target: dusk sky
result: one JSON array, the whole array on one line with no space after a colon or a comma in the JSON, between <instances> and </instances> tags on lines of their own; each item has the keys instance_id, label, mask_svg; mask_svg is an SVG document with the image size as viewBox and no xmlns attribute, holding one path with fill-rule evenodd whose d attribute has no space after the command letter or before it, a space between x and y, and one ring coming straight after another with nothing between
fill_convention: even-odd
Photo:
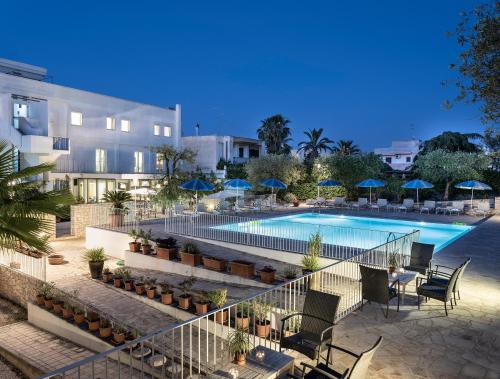
<instances>
[{"instance_id":1,"label":"dusk sky","mask_svg":"<svg viewBox=\"0 0 500 379\"><path fill-rule=\"evenodd\" d=\"M303 140L303 130L322 127L331 139L352 139L364 149L388 145L392 139L428 138L443 131L483 132L477 106L460 104L449 110L443 109L442 102L457 95L454 87L444 88L440 81L455 77L447 66L456 59L460 49L455 39L444 36L458 23L460 11L472 9L478 2L461 0L419 1L178 1L131 1L109 2L103 0L79 2L39 1L5 2L0 13L0 32L4 37L0 46L0 57L46 67L55 83L123 98L164 106L182 105L184 135L194 134L194 124L200 123L202 134L226 134L255 137L261 119L280 112L291 120L294 144Z\"/></svg>"}]
</instances>

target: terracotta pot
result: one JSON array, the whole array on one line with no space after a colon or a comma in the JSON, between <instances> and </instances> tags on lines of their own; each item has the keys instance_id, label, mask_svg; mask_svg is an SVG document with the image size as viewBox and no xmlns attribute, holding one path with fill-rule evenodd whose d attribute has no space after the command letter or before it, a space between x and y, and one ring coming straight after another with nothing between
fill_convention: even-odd
<instances>
[{"instance_id":1,"label":"terracotta pot","mask_svg":"<svg viewBox=\"0 0 500 379\"><path fill-rule=\"evenodd\" d=\"M242 317L238 314L237 313L236 320L236 326L237 328L248 329L249 327L249 317Z\"/></svg>"},{"instance_id":2,"label":"terracotta pot","mask_svg":"<svg viewBox=\"0 0 500 379\"><path fill-rule=\"evenodd\" d=\"M161 299L162 303L168 305L172 304L173 300L173 293L171 292L169 293L162 293L161 295Z\"/></svg>"},{"instance_id":3,"label":"terracotta pot","mask_svg":"<svg viewBox=\"0 0 500 379\"><path fill-rule=\"evenodd\" d=\"M89 262L89 267L92 280L93 279L97 279L101 277L102 275L103 268L104 264L104 261L99 261L97 262Z\"/></svg>"},{"instance_id":4,"label":"terracotta pot","mask_svg":"<svg viewBox=\"0 0 500 379\"><path fill-rule=\"evenodd\" d=\"M274 283L276 270L272 270L268 271L261 270L260 273L261 280L263 283L270 284Z\"/></svg>"},{"instance_id":5,"label":"terracotta pot","mask_svg":"<svg viewBox=\"0 0 500 379\"><path fill-rule=\"evenodd\" d=\"M118 214L114 214L110 215L110 225L113 227L119 227L123 226L124 220L124 215L120 213Z\"/></svg>"},{"instance_id":6,"label":"terracotta pot","mask_svg":"<svg viewBox=\"0 0 500 379\"><path fill-rule=\"evenodd\" d=\"M154 299L156 296L156 287L154 287L147 289L146 292L148 298L150 299Z\"/></svg>"},{"instance_id":7,"label":"terracotta pot","mask_svg":"<svg viewBox=\"0 0 500 379\"><path fill-rule=\"evenodd\" d=\"M114 287L119 288L120 288L122 283L122 279L120 278L114 278L113 284L114 282Z\"/></svg>"},{"instance_id":8,"label":"terracotta pot","mask_svg":"<svg viewBox=\"0 0 500 379\"><path fill-rule=\"evenodd\" d=\"M258 337L260 337L265 338L269 336L271 329L270 321L269 320L265 320L264 323L260 324L257 320L255 324L256 328L256 333Z\"/></svg>"},{"instance_id":9,"label":"terracotta pot","mask_svg":"<svg viewBox=\"0 0 500 379\"><path fill-rule=\"evenodd\" d=\"M218 312L215 313L215 319L217 323L224 324L227 322L228 316L228 311L226 308L225 310Z\"/></svg>"},{"instance_id":10,"label":"terracotta pot","mask_svg":"<svg viewBox=\"0 0 500 379\"><path fill-rule=\"evenodd\" d=\"M181 252L181 263L191 266L197 266L201 264L202 257L201 254L197 253L194 254L185 252Z\"/></svg>"},{"instance_id":11,"label":"terracotta pot","mask_svg":"<svg viewBox=\"0 0 500 379\"><path fill-rule=\"evenodd\" d=\"M82 324L85 320L85 316L84 313L76 313L78 314L74 314L74 320L77 325L78 325Z\"/></svg>"},{"instance_id":12,"label":"terracotta pot","mask_svg":"<svg viewBox=\"0 0 500 379\"><path fill-rule=\"evenodd\" d=\"M106 338L110 336L111 336L112 332L112 327L110 326L108 327L103 327L105 328L100 327L99 330L99 334L101 338Z\"/></svg>"},{"instance_id":13,"label":"terracotta pot","mask_svg":"<svg viewBox=\"0 0 500 379\"><path fill-rule=\"evenodd\" d=\"M133 289L133 281L131 280L127 280L129 281L124 281L124 286L126 291L132 291Z\"/></svg>"},{"instance_id":14,"label":"terracotta pot","mask_svg":"<svg viewBox=\"0 0 500 379\"><path fill-rule=\"evenodd\" d=\"M184 295L182 295L178 297L179 307L183 309L189 309L191 300L191 296L187 295L189 296L184 297Z\"/></svg>"},{"instance_id":15,"label":"terracotta pot","mask_svg":"<svg viewBox=\"0 0 500 379\"><path fill-rule=\"evenodd\" d=\"M52 310L53 308L53 299L51 298L47 299L44 299L44 304L46 309L48 310Z\"/></svg>"},{"instance_id":16,"label":"terracotta pot","mask_svg":"<svg viewBox=\"0 0 500 379\"><path fill-rule=\"evenodd\" d=\"M136 253L141 251L141 243L139 242L129 242L129 250L132 252L136 252Z\"/></svg>"},{"instance_id":17,"label":"terracotta pot","mask_svg":"<svg viewBox=\"0 0 500 379\"><path fill-rule=\"evenodd\" d=\"M388 268L390 274L394 273L396 271L396 267L392 266L390 266L389 269Z\"/></svg>"},{"instance_id":18,"label":"terracotta pot","mask_svg":"<svg viewBox=\"0 0 500 379\"><path fill-rule=\"evenodd\" d=\"M69 319L73 316L73 312L70 310L63 308L62 310L62 314L64 319Z\"/></svg>"},{"instance_id":19,"label":"terracotta pot","mask_svg":"<svg viewBox=\"0 0 500 379\"><path fill-rule=\"evenodd\" d=\"M217 271L225 271L226 269L227 261L222 259L218 259L218 258L204 256L203 259L203 264L205 268Z\"/></svg>"},{"instance_id":20,"label":"terracotta pot","mask_svg":"<svg viewBox=\"0 0 500 379\"><path fill-rule=\"evenodd\" d=\"M123 343L125 339L125 334L123 333L119 333L113 332L113 338L116 343Z\"/></svg>"},{"instance_id":21,"label":"terracotta pot","mask_svg":"<svg viewBox=\"0 0 500 379\"><path fill-rule=\"evenodd\" d=\"M55 315L56 314L62 314L63 307L64 303L61 301L55 301L57 302L53 302L53 307Z\"/></svg>"},{"instance_id":22,"label":"terracotta pot","mask_svg":"<svg viewBox=\"0 0 500 379\"><path fill-rule=\"evenodd\" d=\"M149 244L142 244L141 247L142 253L145 255L150 255L152 248L151 250L151 245Z\"/></svg>"},{"instance_id":23,"label":"terracotta pot","mask_svg":"<svg viewBox=\"0 0 500 379\"><path fill-rule=\"evenodd\" d=\"M48 263L51 265L60 265L64 263L64 256L59 254L52 254L48 256Z\"/></svg>"},{"instance_id":24,"label":"terracotta pot","mask_svg":"<svg viewBox=\"0 0 500 379\"><path fill-rule=\"evenodd\" d=\"M46 305L45 304L44 298L42 294L41 296L40 294L36 296L36 299L37 305L42 306Z\"/></svg>"},{"instance_id":25,"label":"terracotta pot","mask_svg":"<svg viewBox=\"0 0 500 379\"><path fill-rule=\"evenodd\" d=\"M299 201L295 201L297 202L293 202L293 206L296 207L298 207L300 203Z\"/></svg>"},{"instance_id":26,"label":"terracotta pot","mask_svg":"<svg viewBox=\"0 0 500 379\"><path fill-rule=\"evenodd\" d=\"M98 319L90 321L88 320L87 319L88 325L89 332L90 331L95 331L99 330L100 324L100 320Z\"/></svg>"},{"instance_id":27,"label":"terracotta pot","mask_svg":"<svg viewBox=\"0 0 500 379\"><path fill-rule=\"evenodd\" d=\"M111 272L109 273L103 273L102 276L104 282L107 283L111 282L113 278L113 274Z\"/></svg>"},{"instance_id":28,"label":"terracotta pot","mask_svg":"<svg viewBox=\"0 0 500 379\"><path fill-rule=\"evenodd\" d=\"M206 313L209 311L209 307L210 303L208 302L204 303L200 303L196 302L195 305L196 309L196 313L197 315L201 315Z\"/></svg>"},{"instance_id":29,"label":"terracotta pot","mask_svg":"<svg viewBox=\"0 0 500 379\"><path fill-rule=\"evenodd\" d=\"M242 366L246 364L246 358L245 354L237 353L236 355L235 353L235 358L234 363L238 364L236 365Z\"/></svg>"},{"instance_id":30,"label":"terracotta pot","mask_svg":"<svg viewBox=\"0 0 500 379\"><path fill-rule=\"evenodd\" d=\"M231 262L231 272L233 275L240 276L246 278L253 278L255 275L255 263L241 260L235 260Z\"/></svg>"},{"instance_id":31,"label":"terracotta pot","mask_svg":"<svg viewBox=\"0 0 500 379\"><path fill-rule=\"evenodd\" d=\"M135 290L136 294L141 295L144 293L145 288L143 283L137 283L135 286Z\"/></svg>"},{"instance_id":32,"label":"terracotta pot","mask_svg":"<svg viewBox=\"0 0 500 379\"><path fill-rule=\"evenodd\" d=\"M159 259L171 260L175 260L177 257L177 248L166 248L156 247L156 252Z\"/></svg>"}]
</instances>

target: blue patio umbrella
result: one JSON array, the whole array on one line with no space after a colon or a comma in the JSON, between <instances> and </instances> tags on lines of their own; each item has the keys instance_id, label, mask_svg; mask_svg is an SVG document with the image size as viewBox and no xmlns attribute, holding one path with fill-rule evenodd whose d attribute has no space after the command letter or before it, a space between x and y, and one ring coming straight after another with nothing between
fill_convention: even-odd
<instances>
[{"instance_id":1,"label":"blue patio umbrella","mask_svg":"<svg viewBox=\"0 0 500 379\"><path fill-rule=\"evenodd\" d=\"M320 181L317 184L318 189L318 193L317 197L319 197L319 193L320 187L337 187L342 185L341 183L335 180L331 179L328 179Z\"/></svg>"},{"instance_id":2,"label":"blue patio umbrella","mask_svg":"<svg viewBox=\"0 0 500 379\"><path fill-rule=\"evenodd\" d=\"M419 189L425 189L434 188L433 184L430 183L426 181L419 179L415 179L404 183L401 187L401 188L408 189L416 189L417 191L417 205L419 202Z\"/></svg>"},{"instance_id":3,"label":"blue patio umbrella","mask_svg":"<svg viewBox=\"0 0 500 379\"><path fill-rule=\"evenodd\" d=\"M470 189L471 191L471 210L472 208L472 204L473 200L474 190L492 190L492 189L489 185L479 181L475 180L468 180L470 181L466 181L456 184L455 187L461 189Z\"/></svg>"},{"instance_id":4,"label":"blue patio umbrella","mask_svg":"<svg viewBox=\"0 0 500 379\"><path fill-rule=\"evenodd\" d=\"M195 191L195 193L196 205L198 202L198 191L212 191L215 187L215 186L209 183L199 179L195 179L185 182L180 185L179 184L179 188L186 190Z\"/></svg>"},{"instance_id":5,"label":"blue patio umbrella","mask_svg":"<svg viewBox=\"0 0 500 379\"><path fill-rule=\"evenodd\" d=\"M281 181L277 179L273 178L269 178L269 179L262 180L260 183L262 186L267 187L272 189L272 197L274 194L274 189L286 189L287 187L287 185ZM272 205L271 208L272 210Z\"/></svg>"},{"instance_id":6,"label":"blue patio umbrella","mask_svg":"<svg viewBox=\"0 0 500 379\"><path fill-rule=\"evenodd\" d=\"M378 180L369 178L358 183L357 184L356 186L362 188L369 188L370 190L370 204L371 202L371 189L385 186L385 182Z\"/></svg>"},{"instance_id":7,"label":"blue patio umbrella","mask_svg":"<svg viewBox=\"0 0 500 379\"><path fill-rule=\"evenodd\" d=\"M239 196L239 190L241 189L244 191L252 188L252 186L248 181L241 179L233 179L229 180L224 183L224 188L232 190L236 189L237 197ZM238 203L238 201L236 201L236 208L239 208Z\"/></svg>"}]
</instances>

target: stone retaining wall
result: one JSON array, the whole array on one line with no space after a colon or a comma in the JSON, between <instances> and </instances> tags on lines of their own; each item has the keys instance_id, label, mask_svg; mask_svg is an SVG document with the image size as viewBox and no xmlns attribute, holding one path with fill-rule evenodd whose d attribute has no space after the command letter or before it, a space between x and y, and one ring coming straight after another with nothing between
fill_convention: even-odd
<instances>
[{"instance_id":1,"label":"stone retaining wall","mask_svg":"<svg viewBox=\"0 0 500 379\"><path fill-rule=\"evenodd\" d=\"M37 292L43 281L23 273L17 270L0 265L0 296L10 300L15 303L26 308L28 303L33 302L36 296Z\"/></svg>"},{"instance_id":2,"label":"stone retaining wall","mask_svg":"<svg viewBox=\"0 0 500 379\"><path fill-rule=\"evenodd\" d=\"M79 204L71 206L71 235L75 237L85 237L85 227L95 225L102 217L102 222L106 222L105 220L111 208L111 204L105 203L101 203L99 204Z\"/></svg>"}]
</instances>

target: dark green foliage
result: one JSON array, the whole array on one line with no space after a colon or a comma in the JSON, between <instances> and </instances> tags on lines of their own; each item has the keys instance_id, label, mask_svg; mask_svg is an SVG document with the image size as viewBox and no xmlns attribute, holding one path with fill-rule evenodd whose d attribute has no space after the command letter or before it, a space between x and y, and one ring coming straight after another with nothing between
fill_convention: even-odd
<instances>
[{"instance_id":1,"label":"dark green foliage","mask_svg":"<svg viewBox=\"0 0 500 379\"><path fill-rule=\"evenodd\" d=\"M264 141L268 154L289 154L291 150L291 146L289 145L291 132L288 126L290 120L279 114L263 119L261 126L257 129L258 138Z\"/></svg>"},{"instance_id":2,"label":"dark green foliage","mask_svg":"<svg viewBox=\"0 0 500 379\"><path fill-rule=\"evenodd\" d=\"M317 189L317 182L306 182L304 183L299 183L289 187L288 190L298 198L299 200L314 199L317 197L318 190ZM320 187L320 196L328 199L339 196L345 196L346 192L343 187Z\"/></svg>"}]
</instances>

